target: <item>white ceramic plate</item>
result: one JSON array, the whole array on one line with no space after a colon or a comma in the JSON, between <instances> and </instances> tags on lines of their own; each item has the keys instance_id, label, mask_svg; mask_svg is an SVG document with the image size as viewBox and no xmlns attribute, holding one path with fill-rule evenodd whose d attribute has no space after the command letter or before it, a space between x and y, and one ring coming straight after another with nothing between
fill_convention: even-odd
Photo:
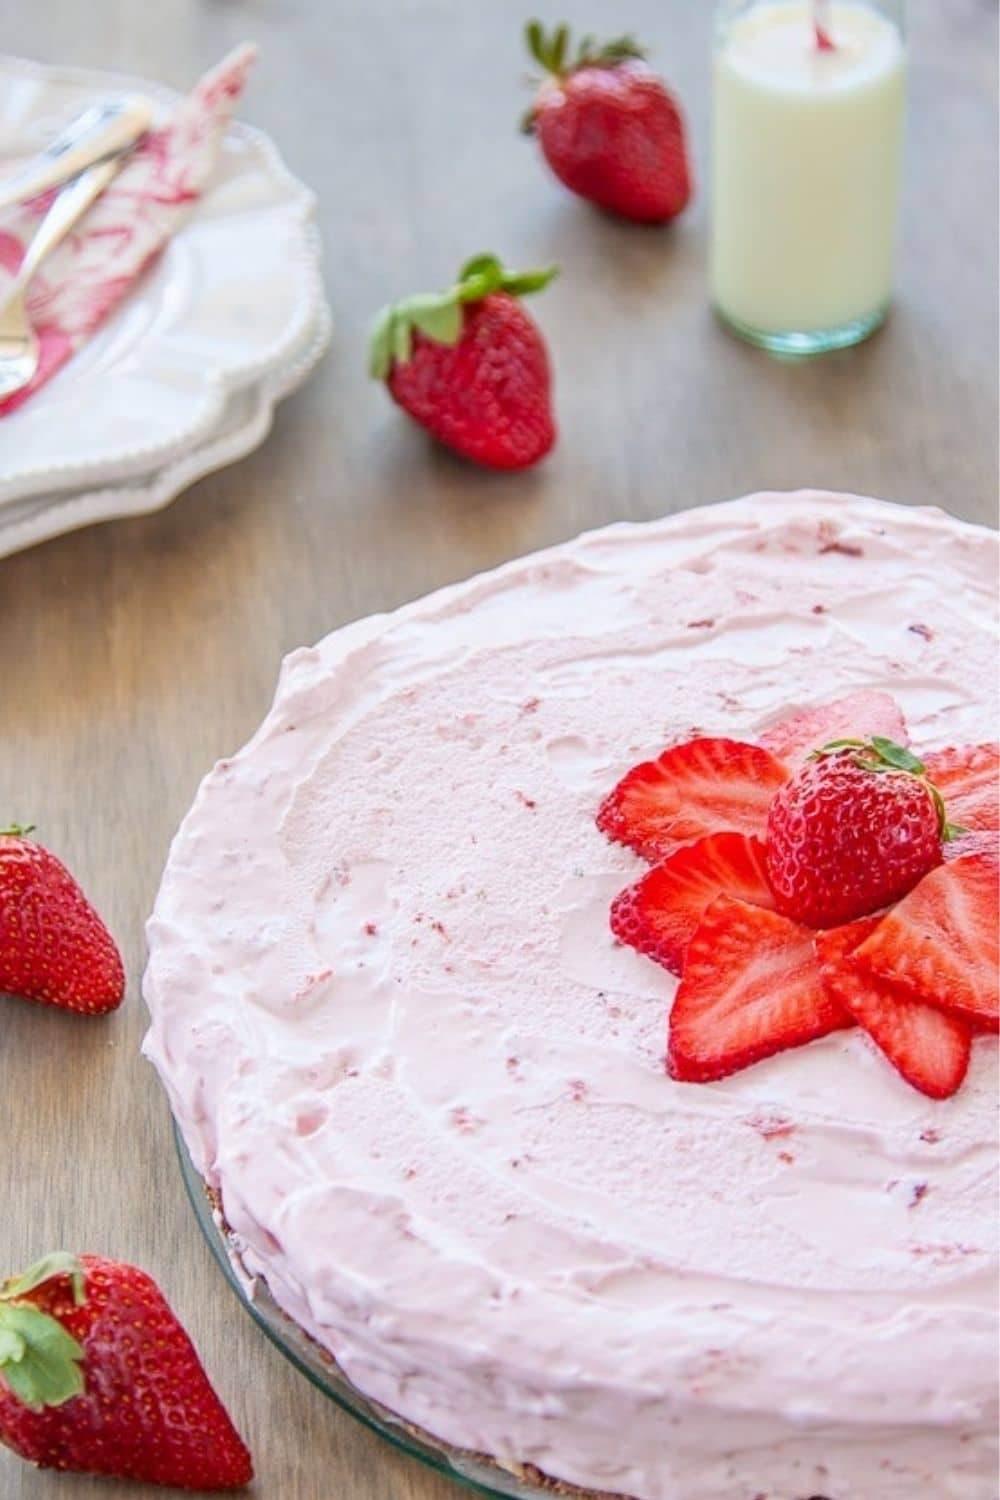
<instances>
[{"instance_id":1,"label":"white ceramic plate","mask_svg":"<svg viewBox=\"0 0 1000 1500\"><path fill-rule=\"evenodd\" d=\"M162 508L199 478L246 455L262 443L270 430L275 403L302 383L328 347L331 321L327 306L321 305L300 349L289 361L257 383L230 393L220 421L201 442L154 469L105 486L55 492L45 496L29 496L0 508L0 558L80 527L110 519L139 515Z\"/></svg>"},{"instance_id":2,"label":"white ceramic plate","mask_svg":"<svg viewBox=\"0 0 1000 1500\"><path fill-rule=\"evenodd\" d=\"M51 382L22 407L0 420L0 554L14 549L13 536L29 535L19 546L77 525L162 504L200 474L246 452L266 435L275 401L303 377L325 348L330 322L321 283L313 194L287 172L271 140L248 126L234 123L225 136L214 180L184 226L106 324ZM51 67L18 59L0 58L0 172L36 151L90 101L109 92L140 90L166 110L180 97L159 85L118 75ZM32 512L40 521L47 511L49 525L34 536L24 528ZM120 485L121 506L112 496Z\"/></svg>"}]
</instances>

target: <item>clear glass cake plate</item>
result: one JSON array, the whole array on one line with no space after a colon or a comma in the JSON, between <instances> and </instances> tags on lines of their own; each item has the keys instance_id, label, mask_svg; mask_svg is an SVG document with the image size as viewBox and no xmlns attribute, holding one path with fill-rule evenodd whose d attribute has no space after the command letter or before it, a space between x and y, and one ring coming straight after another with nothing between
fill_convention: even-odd
<instances>
[{"instance_id":1,"label":"clear glass cake plate","mask_svg":"<svg viewBox=\"0 0 1000 1500\"><path fill-rule=\"evenodd\" d=\"M275 1302L262 1282L257 1281L252 1301L230 1262L224 1230L219 1225L204 1182L193 1165L179 1131L174 1124L174 1136L183 1179L196 1218L215 1259L236 1296L259 1327L297 1369L333 1402L393 1445L475 1492L503 1500L553 1500L554 1486L510 1472L482 1456L455 1450L405 1425L396 1415L365 1397L347 1381L330 1358Z\"/></svg>"}]
</instances>

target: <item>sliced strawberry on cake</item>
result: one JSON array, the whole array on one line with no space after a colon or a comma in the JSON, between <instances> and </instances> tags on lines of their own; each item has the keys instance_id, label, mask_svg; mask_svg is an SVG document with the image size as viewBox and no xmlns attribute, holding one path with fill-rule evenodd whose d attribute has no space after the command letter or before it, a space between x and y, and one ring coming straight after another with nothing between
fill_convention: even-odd
<instances>
[{"instance_id":1,"label":"sliced strawberry on cake","mask_svg":"<svg viewBox=\"0 0 1000 1500\"><path fill-rule=\"evenodd\" d=\"M823 986L810 930L775 913L725 896L717 899L706 911L688 947L683 974L669 1018L667 1066L671 1077L683 1081L717 1080L787 1048L796 1047L853 1024L853 1020Z\"/></svg>"},{"instance_id":2,"label":"sliced strawberry on cake","mask_svg":"<svg viewBox=\"0 0 1000 1500\"><path fill-rule=\"evenodd\" d=\"M909 743L905 719L899 706L887 692L867 689L856 692L819 707L805 710L780 720L760 736L760 743L791 769L801 764L815 750L833 741L844 739L866 740L879 736L904 746Z\"/></svg>"},{"instance_id":3,"label":"sliced strawberry on cake","mask_svg":"<svg viewBox=\"0 0 1000 1500\"><path fill-rule=\"evenodd\" d=\"M757 839L729 831L707 836L681 848L618 896L611 907L611 928L617 938L680 976L687 948L708 906L721 894L761 907L773 908L773 899L766 877L764 845Z\"/></svg>"},{"instance_id":4,"label":"sliced strawberry on cake","mask_svg":"<svg viewBox=\"0 0 1000 1500\"><path fill-rule=\"evenodd\" d=\"M725 738L696 738L668 749L657 758L634 767L607 796L598 812L597 825L608 837L626 845L653 864L681 845L720 831L739 832L749 836L763 836L769 807L775 792L788 776L783 764L762 747Z\"/></svg>"},{"instance_id":5,"label":"sliced strawberry on cake","mask_svg":"<svg viewBox=\"0 0 1000 1500\"><path fill-rule=\"evenodd\" d=\"M860 967L853 957L854 950L880 926L882 919L876 915L815 935L815 945L823 983L830 997L852 1015L907 1082L931 1098L947 1098L957 1090L966 1075L971 1051L972 1027L962 1018L919 1000L896 984Z\"/></svg>"},{"instance_id":6,"label":"sliced strawberry on cake","mask_svg":"<svg viewBox=\"0 0 1000 1500\"><path fill-rule=\"evenodd\" d=\"M980 745L946 749L924 758L928 778L936 785L947 805L950 822L970 831L986 831L1000 829L1000 751L994 742Z\"/></svg>"},{"instance_id":7,"label":"sliced strawberry on cake","mask_svg":"<svg viewBox=\"0 0 1000 1500\"><path fill-rule=\"evenodd\" d=\"M864 969L903 988L917 998L949 1012L955 1012L980 1028L1000 1030L1000 994L998 990L998 926L997 917L998 865L990 853L967 854L933 870L881 920L873 932L856 950L855 961Z\"/></svg>"},{"instance_id":8,"label":"sliced strawberry on cake","mask_svg":"<svg viewBox=\"0 0 1000 1500\"><path fill-rule=\"evenodd\" d=\"M604 833L634 849L656 867L613 901L609 922L616 938L681 977L669 1023L668 1070L678 1080L715 1080L776 1052L859 1022L906 1080L932 1098L949 1097L966 1076L973 1032L998 1028L996 891L1000 841L995 825L997 758L993 745L945 750L924 761L907 748L904 716L890 695L869 689L773 725L763 746L704 736L675 746L628 772L601 805L596 822Z\"/></svg>"}]
</instances>

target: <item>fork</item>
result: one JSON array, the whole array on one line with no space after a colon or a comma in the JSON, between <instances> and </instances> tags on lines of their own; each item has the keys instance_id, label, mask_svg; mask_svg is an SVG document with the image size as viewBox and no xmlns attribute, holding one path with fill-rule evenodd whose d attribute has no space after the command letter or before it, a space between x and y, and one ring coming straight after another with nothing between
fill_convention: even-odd
<instances>
[{"instance_id":1,"label":"fork","mask_svg":"<svg viewBox=\"0 0 1000 1500\"><path fill-rule=\"evenodd\" d=\"M116 157L92 166L71 181L59 192L29 244L17 273L0 308L0 399L13 395L30 383L38 369L40 357L40 343L29 316L26 298L29 285L44 260L63 240L94 201L104 190L121 168L124 158Z\"/></svg>"}]
</instances>

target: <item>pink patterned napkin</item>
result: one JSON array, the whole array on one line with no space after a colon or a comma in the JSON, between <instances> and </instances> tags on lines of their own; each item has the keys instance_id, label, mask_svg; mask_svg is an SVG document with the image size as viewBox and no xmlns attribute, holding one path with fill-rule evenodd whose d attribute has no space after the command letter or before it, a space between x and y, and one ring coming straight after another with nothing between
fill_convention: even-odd
<instances>
[{"instance_id":1,"label":"pink patterned napkin","mask_svg":"<svg viewBox=\"0 0 1000 1500\"><path fill-rule=\"evenodd\" d=\"M205 75L162 126L151 132L72 233L49 257L29 288L28 308L41 343L41 364L31 384L0 402L0 417L18 406L55 374L127 294L133 283L185 220L212 173L221 139L257 54L253 45L243 44ZM15 274L28 243L53 198L48 194L0 214L0 297L3 293L3 272Z\"/></svg>"}]
</instances>

